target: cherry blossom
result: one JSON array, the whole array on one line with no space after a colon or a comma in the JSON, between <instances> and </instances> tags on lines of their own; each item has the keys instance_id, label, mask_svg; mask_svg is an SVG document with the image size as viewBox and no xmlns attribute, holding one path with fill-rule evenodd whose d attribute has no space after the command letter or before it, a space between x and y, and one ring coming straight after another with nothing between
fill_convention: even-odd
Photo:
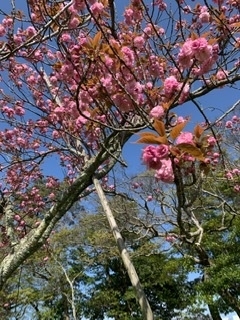
<instances>
[{"instance_id":1,"label":"cherry blossom","mask_svg":"<svg viewBox=\"0 0 240 320\"><path fill-rule=\"evenodd\" d=\"M194 137L192 133L190 132L182 132L178 137L176 141L176 145L177 144L185 143L195 145L194 141Z\"/></svg>"},{"instance_id":2,"label":"cherry blossom","mask_svg":"<svg viewBox=\"0 0 240 320\"><path fill-rule=\"evenodd\" d=\"M169 149L167 145L160 145L156 147L154 146L148 146L143 150L142 159L144 163L145 164L151 169L159 169L161 166L162 165L161 160L167 157L169 152Z\"/></svg>"},{"instance_id":3,"label":"cherry blossom","mask_svg":"<svg viewBox=\"0 0 240 320\"><path fill-rule=\"evenodd\" d=\"M150 116L152 116L152 117L157 119L161 118L164 114L164 110L162 106L159 105L155 107L150 111Z\"/></svg>"},{"instance_id":4,"label":"cherry blossom","mask_svg":"<svg viewBox=\"0 0 240 320\"><path fill-rule=\"evenodd\" d=\"M174 180L174 176L171 159L163 159L159 162L161 162L161 164L160 168L156 171L155 176L157 180L160 180L167 183L172 183Z\"/></svg>"}]
</instances>

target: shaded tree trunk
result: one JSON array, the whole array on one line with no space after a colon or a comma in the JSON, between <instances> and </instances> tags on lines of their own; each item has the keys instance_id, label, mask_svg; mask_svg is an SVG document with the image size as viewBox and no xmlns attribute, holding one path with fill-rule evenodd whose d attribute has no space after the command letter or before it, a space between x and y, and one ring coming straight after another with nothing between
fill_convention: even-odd
<instances>
[{"instance_id":1,"label":"shaded tree trunk","mask_svg":"<svg viewBox=\"0 0 240 320\"><path fill-rule=\"evenodd\" d=\"M231 293L226 290L223 290L220 294L222 298L226 303L228 305L236 312L239 318L240 318L240 304L237 298L231 294Z\"/></svg>"},{"instance_id":2,"label":"shaded tree trunk","mask_svg":"<svg viewBox=\"0 0 240 320\"><path fill-rule=\"evenodd\" d=\"M211 316L213 320L222 320L222 318L219 312L217 307L211 304L208 304L208 306Z\"/></svg>"}]
</instances>

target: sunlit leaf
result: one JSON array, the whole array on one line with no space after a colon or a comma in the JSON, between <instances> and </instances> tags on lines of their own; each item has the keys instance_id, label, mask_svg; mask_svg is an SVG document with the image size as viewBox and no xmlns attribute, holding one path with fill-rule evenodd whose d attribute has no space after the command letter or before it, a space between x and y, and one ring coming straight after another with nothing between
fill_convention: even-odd
<instances>
[{"instance_id":1,"label":"sunlit leaf","mask_svg":"<svg viewBox=\"0 0 240 320\"><path fill-rule=\"evenodd\" d=\"M199 38L199 37L196 33L192 32L191 35L191 40L195 40Z\"/></svg>"},{"instance_id":2,"label":"sunlit leaf","mask_svg":"<svg viewBox=\"0 0 240 320\"><path fill-rule=\"evenodd\" d=\"M136 141L136 143L153 144L166 144L167 142L165 137L159 137L158 135L148 132L144 132L146 133L140 133L138 134L142 137L140 139Z\"/></svg>"},{"instance_id":3,"label":"sunlit leaf","mask_svg":"<svg viewBox=\"0 0 240 320\"><path fill-rule=\"evenodd\" d=\"M180 143L182 144L178 144L177 146L181 151L186 152L193 156L197 159L203 161L205 160L204 156L201 150L198 148L190 144L186 143Z\"/></svg>"},{"instance_id":4,"label":"sunlit leaf","mask_svg":"<svg viewBox=\"0 0 240 320\"><path fill-rule=\"evenodd\" d=\"M164 123L163 122L159 120L155 120L153 124L153 126L154 128L161 137L166 136L165 127Z\"/></svg>"},{"instance_id":5,"label":"sunlit leaf","mask_svg":"<svg viewBox=\"0 0 240 320\"><path fill-rule=\"evenodd\" d=\"M215 44L219 41L219 38L212 38L208 40L208 44L210 45L214 45Z\"/></svg>"},{"instance_id":6,"label":"sunlit leaf","mask_svg":"<svg viewBox=\"0 0 240 320\"><path fill-rule=\"evenodd\" d=\"M204 33L200 36L203 38L207 39L207 38L211 33L209 31Z\"/></svg>"},{"instance_id":7,"label":"sunlit leaf","mask_svg":"<svg viewBox=\"0 0 240 320\"><path fill-rule=\"evenodd\" d=\"M57 62L53 65L53 69L59 71L61 68L63 64L63 63L59 61Z\"/></svg>"},{"instance_id":8,"label":"sunlit leaf","mask_svg":"<svg viewBox=\"0 0 240 320\"><path fill-rule=\"evenodd\" d=\"M99 32L98 31L92 40L92 44L94 48L97 48L99 46L101 39L102 35L100 31Z\"/></svg>"},{"instance_id":9,"label":"sunlit leaf","mask_svg":"<svg viewBox=\"0 0 240 320\"><path fill-rule=\"evenodd\" d=\"M170 133L170 137L175 140L179 135L182 131L186 125L188 121L183 121L185 122L182 122L173 127Z\"/></svg>"},{"instance_id":10,"label":"sunlit leaf","mask_svg":"<svg viewBox=\"0 0 240 320\"><path fill-rule=\"evenodd\" d=\"M204 128L202 126L198 125L196 125L194 129L194 135L195 135L197 139L199 139L204 131Z\"/></svg>"},{"instance_id":11,"label":"sunlit leaf","mask_svg":"<svg viewBox=\"0 0 240 320\"><path fill-rule=\"evenodd\" d=\"M175 101L175 97L174 97L168 101L163 103L162 106L164 109L165 110L167 111L172 105Z\"/></svg>"},{"instance_id":12,"label":"sunlit leaf","mask_svg":"<svg viewBox=\"0 0 240 320\"><path fill-rule=\"evenodd\" d=\"M229 26L236 28L240 28L240 22L234 22L236 23L231 23L231 25Z\"/></svg>"}]
</instances>

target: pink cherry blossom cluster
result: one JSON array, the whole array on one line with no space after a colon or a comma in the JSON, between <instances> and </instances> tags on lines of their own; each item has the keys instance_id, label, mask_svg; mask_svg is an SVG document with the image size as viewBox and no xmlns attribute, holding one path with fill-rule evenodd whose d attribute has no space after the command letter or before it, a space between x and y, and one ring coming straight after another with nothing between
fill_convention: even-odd
<instances>
[{"instance_id":1,"label":"pink cherry blossom cluster","mask_svg":"<svg viewBox=\"0 0 240 320\"><path fill-rule=\"evenodd\" d=\"M71 185L76 179L90 157L94 157L104 145L104 139L115 130L123 130L123 125L134 125L127 119L143 115L144 120L161 120L167 126L166 116L170 116L171 108L190 99L192 83L200 78L214 80L210 84L233 77L233 72L228 71L233 64L238 68L236 61L223 63L216 40L223 42L216 34L216 26L209 16L209 8L198 5L195 9L190 7L183 9L190 19L178 21L178 27L172 44L169 28L165 28L165 18L169 19L167 4L161 0L156 0L146 9L141 0L131 0L123 13L123 22L117 23L115 32L111 30L110 11L107 1L87 0L74 0L70 2L47 2L45 10L34 1L29 1L30 17L22 19L21 23L10 13L2 18L0 25L1 76L0 103L0 116L2 126L0 130L0 164L2 183L1 189L5 195L17 200L16 211L21 211L16 220L16 226L23 235L29 222L33 227L38 220L37 214L56 201L58 190L62 184ZM216 142L213 136L198 139L190 132L181 132L177 138L156 146L150 145L143 150L143 162L151 169L156 170L155 179L166 182L174 182L173 165L183 166L185 171L191 172L195 158L191 153L177 150L179 144L187 144L204 152L205 161L215 165L220 157L214 150ZM234 1L228 1L226 10L221 9L229 23L229 29L224 29L222 33L223 41L229 36L228 50L236 53L234 26L239 20L234 10L236 5ZM46 176L45 169L54 158L54 168L60 167L60 173L50 177ZM226 123L226 129L236 129L239 118L235 116ZM81 17L84 13L92 15L90 21L80 28ZM151 9L160 17L158 21L149 21L149 13ZM63 10L54 23L50 11ZM39 184L46 190L47 195L43 194ZM208 82L203 80L203 85L207 88ZM198 22L192 24L190 17ZM176 126L181 123L179 116Z\"/></svg>"},{"instance_id":2,"label":"pink cherry blossom cluster","mask_svg":"<svg viewBox=\"0 0 240 320\"><path fill-rule=\"evenodd\" d=\"M237 192L240 192L240 170L239 168L235 168L231 170L228 170L225 175L227 179L228 180L234 183L233 189Z\"/></svg>"},{"instance_id":3,"label":"pink cherry blossom cluster","mask_svg":"<svg viewBox=\"0 0 240 320\"><path fill-rule=\"evenodd\" d=\"M202 75L210 71L213 65L217 61L219 49L218 44L212 45L208 44L207 39L201 37L194 40L190 38L186 40L186 41L181 48L178 57L179 65L183 68L192 68L192 72L196 75Z\"/></svg>"},{"instance_id":4,"label":"pink cherry blossom cluster","mask_svg":"<svg viewBox=\"0 0 240 320\"><path fill-rule=\"evenodd\" d=\"M230 119L232 120L227 120L225 124L225 128L230 129L234 129L235 132L236 130L236 132L240 130L240 117L239 117L236 115L235 115Z\"/></svg>"},{"instance_id":5,"label":"pink cherry blossom cluster","mask_svg":"<svg viewBox=\"0 0 240 320\"><path fill-rule=\"evenodd\" d=\"M165 112L163 107L160 105L157 106L152 109L151 108L150 115L150 116L154 118L155 119L159 119L164 116Z\"/></svg>"},{"instance_id":6,"label":"pink cherry blossom cluster","mask_svg":"<svg viewBox=\"0 0 240 320\"><path fill-rule=\"evenodd\" d=\"M164 144L160 144L156 146L149 145L143 149L142 158L143 162L148 168L156 171L155 178L164 182L174 182L174 174L173 165L179 167L184 177L195 174L195 162L198 161L206 165L210 165L214 168L219 162L220 154L214 150L218 141L211 135L201 134L198 137L191 132L180 132L175 140L168 137L168 145ZM186 120L180 118L175 123L176 126L186 123Z\"/></svg>"},{"instance_id":7,"label":"pink cherry blossom cluster","mask_svg":"<svg viewBox=\"0 0 240 320\"><path fill-rule=\"evenodd\" d=\"M139 23L142 19L142 10L141 1L137 0L132 0L130 6L126 7L124 12L124 16L126 25L131 26L132 26L137 23Z\"/></svg>"},{"instance_id":8,"label":"pink cherry blossom cluster","mask_svg":"<svg viewBox=\"0 0 240 320\"><path fill-rule=\"evenodd\" d=\"M161 145L155 146L147 146L147 147L143 149L143 152L142 157L143 163L147 165L149 169L153 169L156 170L155 176L157 180L160 180L164 182L173 182L174 178L171 159L170 160L169 153L169 146L162 144Z\"/></svg>"},{"instance_id":9,"label":"pink cherry blossom cluster","mask_svg":"<svg viewBox=\"0 0 240 320\"><path fill-rule=\"evenodd\" d=\"M166 100L167 101L175 96L179 94L180 95L178 100L180 104L184 102L188 97L190 88L189 84L185 83L185 84L178 81L175 76L171 76L167 78L164 81L163 85L165 98Z\"/></svg>"}]
</instances>

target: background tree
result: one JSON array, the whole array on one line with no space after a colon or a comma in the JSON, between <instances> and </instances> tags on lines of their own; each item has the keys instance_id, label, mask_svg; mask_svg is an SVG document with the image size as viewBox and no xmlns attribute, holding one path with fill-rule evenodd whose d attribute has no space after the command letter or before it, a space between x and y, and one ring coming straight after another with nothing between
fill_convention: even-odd
<instances>
[{"instance_id":1,"label":"background tree","mask_svg":"<svg viewBox=\"0 0 240 320\"><path fill-rule=\"evenodd\" d=\"M76 319L84 316L90 319L104 319L108 316L117 319L142 319L141 312L135 297L133 289L108 226L106 217L101 213L91 214L87 213L72 226L61 225L52 238L48 246L48 257L44 256L46 250L37 253L26 263L22 266L21 273L18 277L11 279L11 286L4 290L5 300L8 305L7 309L2 308L5 313L5 319L24 319L29 313L37 319L73 319L73 305L71 301L71 288L67 280L66 275L71 279L74 289L74 307L76 311ZM126 242L135 266L143 284L155 315L157 319L168 319L181 314L193 301L194 292L190 283L187 279L188 271L178 259L159 252L158 246L149 242L147 238L140 239L134 234L128 231L125 225L127 222L120 213L116 217ZM119 202L130 212L135 209L132 203L124 203L118 199L114 200L111 207L120 207Z\"/></svg>"}]
</instances>

